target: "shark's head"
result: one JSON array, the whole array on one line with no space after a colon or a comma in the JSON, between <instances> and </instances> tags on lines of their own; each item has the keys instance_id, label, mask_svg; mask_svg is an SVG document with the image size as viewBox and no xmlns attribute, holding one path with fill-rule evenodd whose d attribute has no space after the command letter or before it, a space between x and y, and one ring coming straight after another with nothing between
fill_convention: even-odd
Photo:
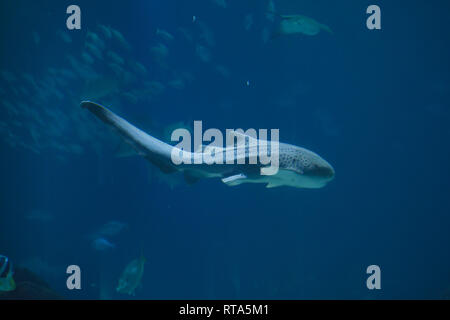
<instances>
[{"instance_id":1,"label":"shark's head","mask_svg":"<svg viewBox=\"0 0 450 320\"><path fill-rule=\"evenodd\" d=\"M320 188L325 186L329 181L334 180L335 172L332 166L325 160L315 153L306 149L299 147L280 143L280 149L279 168L278 172L274 178L274 181L269 183L268 187L282 185L300 188Z\"/></svg>"}]
</instances>

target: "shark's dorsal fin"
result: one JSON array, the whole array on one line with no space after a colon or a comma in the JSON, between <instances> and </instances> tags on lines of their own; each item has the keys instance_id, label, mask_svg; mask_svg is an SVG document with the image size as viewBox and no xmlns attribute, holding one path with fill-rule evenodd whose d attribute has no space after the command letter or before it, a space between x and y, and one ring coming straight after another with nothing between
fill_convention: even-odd
<instances>
[{"instance_id":1,"label":"shark's dorsal fin","mask_svg":"<svg viewBox=\"0 0 450 320\"><path fill-rule=\"evenodd\" d=\"M247 177L245 174L241 173L239 174L230 176L223 178L222 177L222 182L228 185L229 186L233 186L238 185L244 182Z\"/></svg>"},{"instance_id":2,"label":"shark's dorsal fin","mask_svg":"<svg viewBox=\"0 0 450 320\"><path fill-rule=\"evenodd\" d=\"M245 139L248 138L249 143L256 144L258 143L258 139L252 136L239 132L235 131L231 131L231 135L234 137L237 137L239 139L244 139L244 141L246 141Z\"/></svg>"},{"instance_id":3,"label":"shark's dorsal fin","mask_svg":"<svg viewBox=\"0 0 450 320\"><path fill-rule=\"evenodd\" d=\"M247 137L252 139L256 139L256 138L246 134L239 132L234 130L234 131L229 132L234 136L237 137Z\"/></svg>"}]
</instances>

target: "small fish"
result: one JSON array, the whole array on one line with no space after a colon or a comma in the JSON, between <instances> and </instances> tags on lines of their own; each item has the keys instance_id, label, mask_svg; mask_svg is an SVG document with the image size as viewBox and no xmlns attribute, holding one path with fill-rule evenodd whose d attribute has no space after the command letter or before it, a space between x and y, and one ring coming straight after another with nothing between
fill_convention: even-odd
<instances>
[{"instance_id":1,"label":"small fish","mask_svg":"<svg viewBox=\"0 0 450 320\"><path fill-rule=\"evenodd\" d=\"M82 54L82 59L88 64L93 64L94 62L94 58L85 51L83 51Z\"/></svg>"},{"instance_id":2,"label":"small fish","mask_svg":"<svg viewBox=\"0 0 450 320\"><path fill-rule=\"evenodd\" d=\"M101 50L91 43L86 43L85 45L89 52L98 59L100 60L103 59L103 55Z\"/></svg>"},{"instance_id":3,"label":"small fish","mask_svg":"<svg viewBox=\"0 0 450 320\"><path fill-rule=\"evenodd\" d=\"M72 38L69 36L70 35L62 30L59 30L58 29L57 34L65 43L72 43Z\"/></svg>"},{"instance_id":4,"label":"small fish","mask_svg":"<svg viewBox=\"0 0 450 320\"><path fill-rule=\"evenodd\" d=\"M270 36L270 31L267 27L263 27L265 28L261 31L261 38L264 44L267 44L265 43L269 42L271 35Z\"/></svg>"},{"instance_id":5,"label":"small fish","mask_svg":"<svg viewBox=\"0 0 450 320\"><path fill-rule=\"evenodd\" d=\"M162 38L167 41L172 41L174 38L174 36L165 30L157 28L156 33L156 35L160 36Z\"/></svg>"},{"instance_id":6,"label":"small fish","mask_svg":"<svg viewBox=\"0 0 450 320\"><path fill-rule=\"evenodd\" d=\"M108 66L113 72L116 76L120 76L124 73L124 69L119 65L115 63L108 63Z\"/></svg>"},{"instance_id":7,"label":"small fish","mask_svg":"<svg viewBox=\"0 0 450 320\"><path fill-rule=\"evenodd\" d=\"M215 4L223 8L227 8L227 5L226 0L212 0Z\"/></svg>"},{"instance_id":8,"label":"small fish","mask_svg":"<svg viewBox=\"0 0 450 320\"><path fill-rule=\"evenodd\" d=\"M196 54L203 62L207 62L206 63L211 61L211 53L209 49L203 45L197 44L196 49Z\"/></svg>"},{"instance_id":9,"label":"small fish","mask_svg":"<svg viewBox=\"0 0 450 320\"><path fill-rule=\"evenodd\" d=\"M98 26L102 33L104 37L108 38L106 39L111 39L112 35L112 34L109 28L105 26L100 24L99 26Z\"/></svg>"},{"instance_id":10,"label":"small fish","mask_svg":"<svg viewBox=\"0 0 450 320\"><path fill-rule=\"evenodd\" d=\"M211 28L205 23L201 21L200 20L197 24L200 30L199 39L203 42L208 46L211 47L215 46L215 39L214 34Z\"/></svg>"},{"instance_id":11,"label":"small fish","mask_svg":"<svg viewBox=\"0 0 450 320\"><path fill-rule=\"evenodd\" d=\"M43 222L51 222L53 219L54 221L54 216L50 213L46 211L42 210L34 210L29 214L25 217L25 218L30 221Z\"/></svg>"},{"instance_id":12,"label":"small fish","mask_svg":"<svg viewBox=\"0 0 450 320\"><path fill-rule=\"evenodd\" d=\"M16 289L16 285L14 280L13 277L14 274L13 267L12 263L6 256L0 255L0 291L8 292L9 291L13 291Z\"/></svg>"},{"instance_id":13,"label":"small fish","mask_svg":"<svg viewBox=\"0 0 450 320\"><path fill-rule=\"evenodd\" d=\"M244 27L246 31L249 31L251 27L252 26L254 21L253 18L253 14L249 14L245 16L244 21Z\"/></svg>"},{"instance_id":14,"label":"small fish","mask_svg":"<svg viewBox=\"0 0 450 320\"><path fill-rule=\"evenodd\" d=\"M86 41L90 42L100 49L103 49L105 45L104 43L96 33L89 31L88 31L86 35Z\"/></svg>"},{"instance_id":15,"label":"small fish","mask_svg":"<svg viewBox=\"0 0 450 320\"><path fill-rule=\"evenodd\" d=\"M277 15L282 19L280 23L277 32L271 37L274 38L280 35L297 34L299 33L311 36L317 35L321 30L324 30L331 34L333 33L331 29L327 26L318 22L311 18L301 15Z\"/></svg>"},{"instance_id":16,"label":"small fish","mask_svg":"<svg viewBox=\"0 0 450 320\"><path fill-rule=\"evenodd\" d=\"M185 84L183 80L181 79L174 79L168 83L169 86L176 89L181 90L185 88Z\"/></svg>"},{"instance_id":17,"label":"small fish","mask_svg":"<svg viewBox=\"0 0 450 320\"><path fill-rule=\"evenodd\" d=\"M267 10L266 17L267 19L273 22L274 20L275 5L273 1L274 0L270 0L267 6Z\"/></svg>"},{"instance_id":18,"label":"small fish","mask_svg":"<svg viewBox=\"0 0 450 320\"><path fill-rule=\"evenodd\" d=\"M9 83L13 83L17 81L18 80L16 76L11 72L7 71L1 71L0 74L1 78L5 81Z\"/></svg>"},{"instance_id":19,"label":"small fish","mask_svg":"<svg viewBox=\"0 0 450 320\"><path fill-rule=\"evenodd\" d=\"M216 71L221 75L226 78L230 78L231 74L230 70L226 67L222 65L217 65L216 67Z\"/></svg>"},{"instance_id":20,"label":"small fish","mask_svg":"<svg viewBox=\"0 0 450 320\"><path fill-rule=\"evenodd\" d=\"M181 34L183 38L187 41L191 43L193 42L193 36L191 32L185 28L181 27L177 29ZM193 22L195 22L194 20Z\"/></svg>"},{"instance_id":21,"label":"small fish","mask_svg":"<svg viewBox=\"0 0 450 320\"><path fill-rule=\"evenodd\" d=\"M38 33L35 31L33 31L32 34L33 40L36 45L39 45L40 41L40 37Z\"/></svg>"},{"instance_id":22,"label":"small fish","mask_svg":"<svg viewBox=\"0 0 450 320\"><path fill-rule=\"evenodd\" d=\"M98 233L103 236L115 236L119 234L129 227L128 226L128 225L119 221L110 221L101 227Z\"/></svg>"},{"instance_id":23,"label":"small fish","mask_svg":"<svg viewBox=\"0 0 450 320\"><path fill-rule=\"evenodd\" d=\"M164 66L165 64L165 60L169 53L169 49L164 44L160 43L158 43L158 44L150 48L150 52L153 58L160 66Z\"/></svg>"},{"instance_id":24,"label":"small fish","mask_svg":"<svg viewBox=\"0 0 450 320\"><path fill-rule=\"evenodd\" d=\"M163 43L158 43L158 44L150 48L150 51L156 56L163 58L167 56L169 51L166 45L162 44Z\"/></svg>"},{"instance_id":25,"label":"small fish","mask_svg":"<svg viewBox=\"0 0 450 320\"><path fill-rule=\"evenodd\" d=\"M113 77L99 77L95 78L86 80L81 93L85 96L90 96L90 97L94 96L98 98L105 97L115 93L119 91L119 84L117 78ZM120 68L119 66L116 67Z\"/></svg>"},{"instance_id":26,"label":"small fish","mask_svg":"<svg viewBox=\"0 0 450 320\"><path fill-rule=\"evenodd\" d=\"M148 72L146 67L142 64L136 61L137 62L131 62L131 67L134 72L141 76L145 76L147 73Z\"/></svg>"},{"instance_id":27,"label":"small fish","mask_svg":"<svg viewBox=\"0 0 450 320\"><path fill-rule=\"evenodd\" d=\"M115 245L108 241L107 239L103 238L95 238L92 243L92 247L97 251L104 251L115 248Z\"/></svg>"},{"instance_id":28,"label":"small fish","mask_svg":"<svg viewBox=\"0 0 450 320\"><path fill-rule=\"evenodd\" d=\"M119 65L123 65L125 60L116 53L112 51L108 51L107 53L107 57L114 63Z\"/></svg>"},{"instance_id":29,"label":"small fish","mask_svg":"<svg viewBox=\"0 0 450 320\"><path fill-rule=\"evenodd\" d=\"M112 35L113 39L115 39L122 48L126 50L130 50L131 48L131 47L125 38L122 34L122 33L117 30L110 27L109 29Z\"/></svg>"},{"instance_id":30,"label":"small fish","mask_svg":"<svg viewBox=\"0 0 450 320\"><path fill-rule=\"evenodd\" d=\"M136 288L140 286L144 271L144 267L146 260L141 254L141 257L130 262L125 269L122 274L119 280L118 287L117 285L116 291L120 293L132 295L134 296Z\"/></svg>"},{"instance_id":31,"label":"small fish","mask_svg":"<svg viewBox=\"0 0 450 320\"><path fill-rule=\"evenodd\" d=\"M144 85L146 92L152 96L156 96L160 94L165 90L165 86L161 83L157 81L151 81L149 82L145 82Z\"/></svg>"}]
</instances>

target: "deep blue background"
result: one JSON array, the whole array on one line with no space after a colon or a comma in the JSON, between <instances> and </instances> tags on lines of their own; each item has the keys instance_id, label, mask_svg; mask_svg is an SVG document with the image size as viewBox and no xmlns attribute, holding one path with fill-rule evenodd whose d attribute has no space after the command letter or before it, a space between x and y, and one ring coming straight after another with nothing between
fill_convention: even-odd
<instances>
[{"instance_id":1,"label":"deep blue background","mask_svg":"<svg viewBox=\"0 0 450 320\"><path fill-rule=\"evenodd\" d=\"M41 275L66 298L99 298L98 288L101 276L112 289L125 265L143 252L147 259L142 289L137 291L136 299L160 299L271 298L276 299L355 298L359 299L442 298L450 289L450 161L449 142L450 132L450 54L448 18L450 11L449 1L375 1L382 9L382 31L370 31L365 27L366 9L373 1L275 1L277 11L284 14L302 13L332 27L334 34L321 33L313 37L298 35L277 38L265 44L260 37L263 27L276 28L264 17L265 5L260 1L228 1L228 8L222 8L210 1L76 1L82 9L82 31L71 31L72 44L65 44L54 34L65 27L65 8L74 1L4 1L0 5L0 68L17 74L30 73L39 81L48 68L69 68L66 53L80 54L87 29L95 32L98 22L119 29L134 49L130 54L149 68L148 78L167 83L169 70L188 70L196 79L183 90L167 89L151 103L110 105L127 119L149 119L159 127L178 121L203 120L205 128L280 128L280 140L316 151L334 166L337 176L326 188L314 190L284 188L272 189L250 184L231 188L212 178L191 186L183 183L171 189L168 185L148 177L149 164L140 157L116 158L113 153L115 142L110 140L100 152L94 152L88 139L80 139L75 128L88 122L105 136L114 135L90 115L66 125L63 138L82 146L84 153L59 155L59 151L47 147L36 153L0 142L0 252L18 263L37 257L49 265ZM85 236L111 219L128 223L130 228L113 240L117 248L109 252L94 252ZM194 34L199 34L192 15L212 29L215 41L208 64L196 57L194 45L183 39L177 28L182 26ZM159 68L152 59L148 48L163 41L155 35L156 28L166 29L176 37L169 46L169 69ZM79 264L83 271L83 291L73 293L65 289L65 268L71 264ZM366 267L374 263L382 267L382 291L374 292L366 289ZM84 113L76 104L83 98L69 93L72 87L67 85L58 112ZM32 97L11 94L11 85L0 79L4 91L0 99L33 105ZM34 210L43 210L55 216L51 222L37 222L24 218ZM226 79L213 70L216 64L227 66L231 75ZM249 32L244 30L244 17L251 12L255 21ZM4 106L0 104L2 121L10 123ZM31 32L40 34L40 44L33 43ZM21 121L26 128L33 120L33 116ZM111 298L128 298L112 292Z\"/></svg>"}]
</instances>

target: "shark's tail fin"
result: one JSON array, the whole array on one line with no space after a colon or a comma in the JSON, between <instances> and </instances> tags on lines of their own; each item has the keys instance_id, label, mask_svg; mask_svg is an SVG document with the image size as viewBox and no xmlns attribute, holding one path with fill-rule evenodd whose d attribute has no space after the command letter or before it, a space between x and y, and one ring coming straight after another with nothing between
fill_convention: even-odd
<instances>
[{"instance_id":1,"label":"shark's tail fin","mask_svg":"<svg viewBox=\"0 0 450 320\"><path fill-rule=\"evenodd\" d=\"M84 108L86 108L104 122L110 125L117 130L122 137L135 148L138 153L146 157L151 162L160 168L163 172L168 173L176 171L176 168L171 161L172 146L161 141L149 135L131 124L108 109L96 103L88 101L83 101L80 105Z\"/></svg>"}]
</instances>

